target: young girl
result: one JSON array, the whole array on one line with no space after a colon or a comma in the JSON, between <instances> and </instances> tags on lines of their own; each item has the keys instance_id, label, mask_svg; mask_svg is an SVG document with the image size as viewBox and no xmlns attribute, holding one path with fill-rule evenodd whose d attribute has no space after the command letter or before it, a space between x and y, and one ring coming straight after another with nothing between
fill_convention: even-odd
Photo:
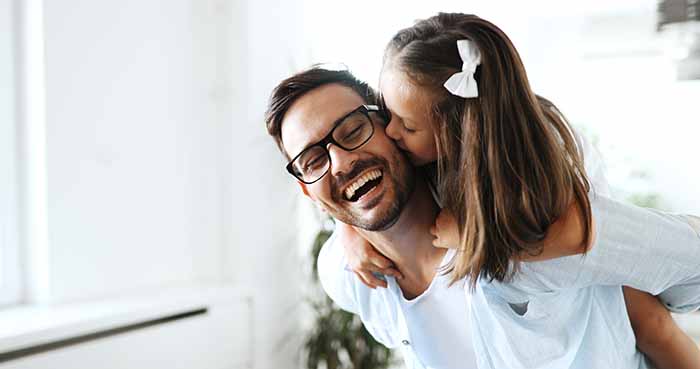
<instances>
[{"instance_id":1,"label":"young girl","mask_svg":"<svg viewBox=\"0 0 700 369\"><path fill-rule=\"evenodd\" d=\"M394 35L386 50L380 85L385 103L393 118L385 130L407 154L415 165L431 165L435 174L433 180L444 209L434 227L434 245L459 249L449 271L454 281L467 277L472 291L478 292L487 306L491 295L519 301L510 305L517 313L528 314L527 309L536 310L552 291L583 288L593 285L630 285L660 295L669 306L681 312L700 307L700 261L692 247L700 247L700 222L692 218L652 212L615 203L594 193L587 179L579 145L567 122L554 105L531 91L522 62L508 37L494 25L475 16L460 14L440 14ZM625 287L625 304L640 349L660 368L700 368L700 351L672 320L666 308L653 296ZM370 273L379 272L400 276L400 272L392 269L389 261L379 255L348 226L338 227L338 242L343 244L358 276L370 286L384 285ZM663 275L647 264L656 257ZM560 264L537 261L552 259ZM585 257L565 257L585 253Z\"/></svg>"}]
</instances>

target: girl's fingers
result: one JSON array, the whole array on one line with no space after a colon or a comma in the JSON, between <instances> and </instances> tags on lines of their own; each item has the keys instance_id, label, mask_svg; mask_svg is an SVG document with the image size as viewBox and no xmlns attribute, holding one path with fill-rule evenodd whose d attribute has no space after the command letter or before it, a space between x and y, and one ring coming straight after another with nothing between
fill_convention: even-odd
<instances>
[{"instance_id":1,"label":"girl's fingers","mask_svg":"<svg viewBox=\"0 0 700 369\"><path fill-rule=\"evenodd\" d=\"M355 271L354 272L355 274L361 282L369 288L374 289L376 288L376 286L365 278L363 274L359 272Z\"/></svg>"},{"instance_id":2,"label":"girl's fingers","mask_svg":"<svg viewBox=\"0 0 700 369\"><path fill-rule=\"evenodd\" d=\"M373 251L369 256L369 262L374 265L380 268L384 269L393 266L393 264L390 260L379 253L373 250Z\"/></svg>"},{"instance_id":3,"label":"girl's fingers","mask_svg":"<svg viewBox=\"0 0 700 369\"><path fill-rule=\"evenodd\" d=\"M389 275L394 277L397 279L403 279L403 275L398 271L398 269L391 267L392 268L387 268L382 270L381 273L385 275Z\"/></svg>"},{"instance_id":4,"label":"girl's fingers","mask_svg":"<svg viewBox=\"0 0 700 369\"><path fill-rule=\"evenodd\" d=\"M362 268L358 268L358 271L365 273L370 273L368 274L374 273L378 273L383 274L383 269L378 267L377 266L372 264L369 264Z\"/></svg>"},{"instance_id":5,"label":"girl's fingers","mask_svg":"<svg viewBox=\"0 0 700 369\"><path fill-rule=\"evenodd\" d=\"M371 283L376 286L378 283L375 281L381 281L381 285L385 286L386 284L381 278L377 278L374 273L385 275L389 275L399 279L403 279L403 275L395 268L393 264L388 267L384 268L380 268L375 265L368 264L362 268L358 268L354 271L357 273L362 273L363 277Z\"/></svg>"},{"instance_id":6,"label":"girl's fingers","mask_svg":"<svg viewBox=\"0 0 700 369\"><path fill-rule=\"evenodd\" d=\"M360 271L355 274L359 274L364 282L367 286L373 289L377 287L381 287L386 288L387 286L387 282L375 276L373 273L364 271Z\"/></svg>"}]
</instances>

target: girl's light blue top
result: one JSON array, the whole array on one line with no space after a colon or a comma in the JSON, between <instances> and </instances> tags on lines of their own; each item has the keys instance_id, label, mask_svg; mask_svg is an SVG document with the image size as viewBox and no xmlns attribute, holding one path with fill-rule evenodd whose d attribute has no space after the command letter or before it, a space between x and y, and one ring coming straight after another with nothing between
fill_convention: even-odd
<instances>
[{"instance_id":1,"label":"girl's light blue top","mask_svg":"<svg viewBox=\"0 0 700 369\"><path fill-rule=\"evenodd\" d=\"M661 212L618 202L602 195L591 192L590 197L593 216L597 227L592 250L586 254L544 261L520 263L520 270L513 279L507 283L481 281L472 295L472 315L473 338L480 368L580 369L597 368L635 369L653 367L646 357L635 349L635 340L626 309L621 286L628 286L657 295L672 312L688 312L700 308L700 218Z\"/></svg>"}]
</instances>

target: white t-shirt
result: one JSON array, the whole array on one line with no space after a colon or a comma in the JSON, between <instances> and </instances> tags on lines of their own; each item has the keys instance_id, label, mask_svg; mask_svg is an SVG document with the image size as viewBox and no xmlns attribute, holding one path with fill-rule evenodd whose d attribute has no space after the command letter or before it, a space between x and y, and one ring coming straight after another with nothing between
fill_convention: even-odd
<instances>
[{"instance_id":1,"label":"white t-shirt","mask_svg":"<svg viewBox=\"0 0 700 369\"><path fill-rule=\"evenodd\" d=\"M449 288L449 278L438 273L424 293L411 300L406 300L394 277L386 277L388 288L369 289L350 271L345 268L346 262L342 247L331 238L322 248L318 262L320 279L326 293L343 309L359 315L364 325L376 340L388 347L401 350L407 368L444 369L465 369L476 368L476 363L469 322L469 301L464 299L464 283L456 283ZM446 253L443 264L450 260L454 252L451 250Z\"/></svg>"},{"instance_id":2,"label":"white t-shirt","mask_svg":"<svg viewBox=\"0 0 700 369\"><path fill-rule=\"evenodd\" d=\"M431 368L476 368L471 338L471 331L468 320L470 303L464 300L464 285L463 280L449 287L449 276L438 274L424 293L411 300L407 300L398 290L398 285L394 284L408 324L410 332L415 332L412 336L413 351L425 366ZM444 265L453 257L454 251L450 249L443 262ZM461 299L463 303L456 303Z\"/></svg>"}]
</instances>

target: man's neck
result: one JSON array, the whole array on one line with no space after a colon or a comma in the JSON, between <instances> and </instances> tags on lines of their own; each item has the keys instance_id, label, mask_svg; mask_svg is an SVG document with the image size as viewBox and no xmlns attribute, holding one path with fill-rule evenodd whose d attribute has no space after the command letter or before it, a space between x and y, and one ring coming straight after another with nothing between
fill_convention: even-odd
<instances>
[{"instance_id":1,"label":"man's neck","mask_svg":"<svg viewBox=\"0 0 700 369\"><path fill-rule=\"evenodd\" d=\"M370 232L359 229L358 230L374 247L392 261L405 278L398 282L405 296L410 299L419 295L426 290L437 273L445 254L447 250L434 247L432 243L433 237L429 230L433 225L439 209L432 197L424 180L418 179L415 188L396 223L386 230L379 232Z\"/></svg>"}]
</instances>

